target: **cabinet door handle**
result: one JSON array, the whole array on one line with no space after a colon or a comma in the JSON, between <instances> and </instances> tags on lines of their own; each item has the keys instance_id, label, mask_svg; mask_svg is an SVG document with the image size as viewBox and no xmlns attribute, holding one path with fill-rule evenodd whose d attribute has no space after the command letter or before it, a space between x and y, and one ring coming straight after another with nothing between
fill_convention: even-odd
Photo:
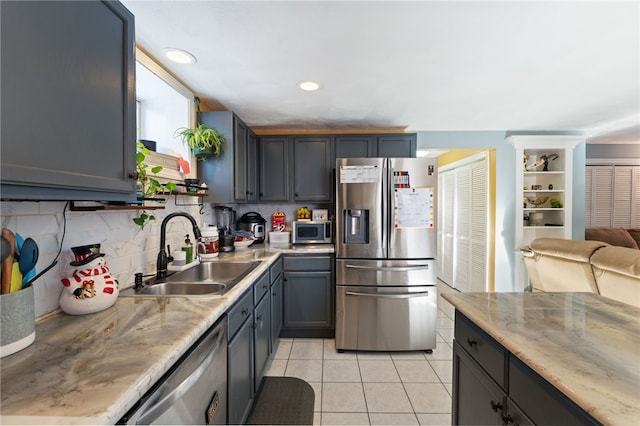
<instances>
[{"instance_id":1,"label":"cabinet door handle","mask_svg":"<svg viewBox=\"0 0 640 426\"><path fill-rule=\"evenodd\" d=\"M247 310L249 309L245 308L244 309L243 308L241 312L242 314L243 315L247 315L249 311Z\"/></svg>"},{"instance_id":2,"label":"cabinet door handle","mask_svg":"<svg viewBox=\"0 0 640 426\"><path fill-rule=\"evenodd\" d=\"M474 347L472 346L477 346L477 341L475 339L467 338L467 342L469 346Z\"/></svg>"},{"instance_id":3,"label":"cabinet door handle","mask_svg":"<svg viewBox=\"0 0 640 426\"><path fill-rule=\"evenodd\" d=\"M262 316L260 315L259 315L256 317L257 321L261 321L262 320Z\"/></svg>"},{"instance_id":4,"label":"cabinet door handle","mask_svg":"<svg viewBox=\"0 0 640 426\"><path fill-rule=\"evenodd\" d=\"M267 286L266 284L262 286L263 289L267 289L268 288L268 284Z\"/></svg>"},{"instance_id":5,"label":"cabinet door handle","mask_svg":"<svg viewBox=\"0 0 640 426\"><path fill-rule=\"evenodd\" d=\"M515 424L514 420L512 417L509 413L503 413L502 416L503 422L508 425L509 424Z\"/></svg>"},{"instance_id":6,"label":"cabinet door handle","mask_svg":"<svg viewBox=\"0 0 640 426\"><path fill-rule=\"evenodd\" d=\"M131 171L133 172L129 172L128 177L131 179L138 179L139 175L137 171Z\"/></svg>"},{"instance_id":7,"label":"cabinet door handle","mask_svg":"<svg viewBox=\"0 0 640 426\"><path fill-rule=\"evenodd\" d=\"M502 407L502 403L491 400L490 403L492 408L494 412L498 412L498 410L502 410L503 406Z\"/></svg>"}]
</instances>

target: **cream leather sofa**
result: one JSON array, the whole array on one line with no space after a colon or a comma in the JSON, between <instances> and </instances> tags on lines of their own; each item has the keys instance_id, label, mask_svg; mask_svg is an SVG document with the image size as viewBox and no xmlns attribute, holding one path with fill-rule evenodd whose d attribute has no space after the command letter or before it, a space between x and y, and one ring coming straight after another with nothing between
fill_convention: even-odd
<instances>
[{"instance_id":1,"label":"cream leather sofa","mask_svg":"<svg viewBox=\"0 0 640 426\"><path fill-rule=\"evenodd\" d=\"M540 238L531 242L530 246L521 248L533 291L542 292L591 292L632 305L640 307L640 250L624 247L612 246L605 242L557 239L553 238Z\"/></svg>"}]
</instances>

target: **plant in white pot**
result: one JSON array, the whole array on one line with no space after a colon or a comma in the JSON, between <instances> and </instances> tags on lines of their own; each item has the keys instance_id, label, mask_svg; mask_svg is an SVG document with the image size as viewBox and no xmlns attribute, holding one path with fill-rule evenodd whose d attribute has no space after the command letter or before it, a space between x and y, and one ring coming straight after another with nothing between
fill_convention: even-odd
<instances>
[{"instance_id":1,"label":"plant in white pot","mask_svg":"<svg viewBox=\"0 0 640 426\"><path fill-rule=\"evenodd\" d=\"M180 136L182 140L189 148L198 160L203 160L209 157L219 155L221 151L221 148L225 140L223 136L213 128L200 123L196 128L189 128L185 127L177 129L176 136Z\"/></svg>"}]
</instances>

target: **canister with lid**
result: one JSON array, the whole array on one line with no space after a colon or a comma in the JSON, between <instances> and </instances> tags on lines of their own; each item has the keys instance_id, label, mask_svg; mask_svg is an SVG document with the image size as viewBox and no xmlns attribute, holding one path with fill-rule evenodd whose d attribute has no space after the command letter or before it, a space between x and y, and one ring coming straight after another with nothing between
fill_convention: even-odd
<instances>
[{"instance_id":1,"label":"canister with lid","mask_svg":"<svg viewBox=\"0 0 640 426\"><path fill-rule=\"evenodd\" d=\"M202 261L210 260L218 256L219 252L219 235L217 226L209 226L201 229L201 236L198 241L198 253Z\"/></svg>"}]
</instances>

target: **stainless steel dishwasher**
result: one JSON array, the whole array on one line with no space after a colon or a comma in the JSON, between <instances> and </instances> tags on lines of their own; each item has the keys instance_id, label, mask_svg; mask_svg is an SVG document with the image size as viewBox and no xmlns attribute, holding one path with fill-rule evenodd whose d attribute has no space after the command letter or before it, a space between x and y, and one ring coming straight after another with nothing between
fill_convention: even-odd
<instances>
[{"instance_id":1,"label":"stainless steel dishwasher","mask_svg":"<svg viewBox=\"0 0 640 426\"><path fill-rule=\"evenodd\" d=\"M227 424L227 397L226 392L227 362L227 319L226 315L208 330L157 384L123 417L119 423L126 424L187 424L191 425L204 424Z\"/></svg>"}]
</instances>

